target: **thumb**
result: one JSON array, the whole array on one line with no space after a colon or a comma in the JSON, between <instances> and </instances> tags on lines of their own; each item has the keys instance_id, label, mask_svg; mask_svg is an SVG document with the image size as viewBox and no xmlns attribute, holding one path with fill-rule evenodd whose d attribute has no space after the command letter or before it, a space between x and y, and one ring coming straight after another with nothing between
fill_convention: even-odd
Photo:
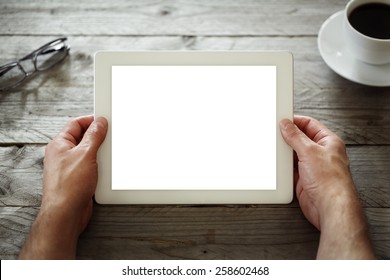
<instances>
[{"instance_id":1,"label":"thumb","mask_svg":"<svg viewBox=\"0 0 390 280\"><path fill-rule=\"evenodd\" d=\"M108 123L106 119L103 117L99 117L93 121L84 134L83 137L78 146L81 147L88 148L88 149L91 153L96 155L99 148L103 142L106 136L108 127Z\"/></svg>"},{"instance_id":2,"label":"thumb","mask_svg":"<svg viewBox=\"0 0 390 280\"><path fill-rule=\"evenodd\" d=\"M307 148L313 144L313 143L310 138L299 129L292 121L287 119L283 119L279 124L281 132L282 135L286 143L290 146L297 152L298 156L306 151Z\"/></svg>"}]
</instances>

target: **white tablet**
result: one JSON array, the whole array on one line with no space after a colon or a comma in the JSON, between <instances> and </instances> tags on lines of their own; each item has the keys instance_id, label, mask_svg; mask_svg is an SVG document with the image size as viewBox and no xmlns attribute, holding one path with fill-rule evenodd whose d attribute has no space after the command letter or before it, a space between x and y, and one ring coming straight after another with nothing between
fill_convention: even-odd
<instances>
[{"instance_id":1,"label":"white tablet","mask_svg":"<svg viewBox=\"0 0 390 280\"><path fill-rule=\"evenodd\" d=\"M95 117L104 116L109 121L109 130L98 154L99 176L95 199L100 204L237 204L290 203L293 196L293 151L283 140L279 130L279 121L284 118L293 119L293 57L289 52L227 51L132 51L128 52L98 52L95 56Z\"/></svg>"}]
</instances>

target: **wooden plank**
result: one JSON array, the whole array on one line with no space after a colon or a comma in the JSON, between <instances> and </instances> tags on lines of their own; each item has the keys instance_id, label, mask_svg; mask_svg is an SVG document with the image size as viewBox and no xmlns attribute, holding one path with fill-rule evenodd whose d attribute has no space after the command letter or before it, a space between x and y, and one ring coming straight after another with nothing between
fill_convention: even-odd
<instances>
[{"instance_id":1,"label":"wooden plank","mask_svg":"<svg viewBox=\"0 0 390 280\"><path fill-rule=\"evenodd\" d=\"M35 218L38 213L39 209L30 207L0 207L0 259L16 259L18 256L20 250L24 243L26 237Z\"/></svg>"},{"instance_id":2,"label":"wooden plank","mask_svg":"<svg viewBox=\"0 0 390 280\"><path fill-rule=\"evenodd\" d=\"M351 147L347 149L348 154L350 161L350 167L357 189L365 207L383 207L390 208L390 193L389 189L390 175L390 146L384 146L380 147L374 146L359 146L357 147Z\"/></svg>"},{"instance_id":3,"label":"wooden plank","mask_svg":"<svg viewBox=\"0 0 390 280\"><path fill-rule=\"evenodd\" d=\"M13 146L0 148L0 206L39 206L41 201L42 187L42 174L44 150L44 146L25 146L21 147Z\"/></svg>"},{"instance_id":4,"label":"wooden plank","mask_svg":"<svg viewBox=\"0 0 390 280\"><path fill-rule=\"evenodd\" d=\"M34 101L25 103L23 110L17 110L21 107L19 103L8 102L4 101L0 106L1 110L0 116L4 118L0 122L0 144L15 144L20 145L32 143L39 144L46 143L57 134L66 122L72 118L83 115L93 114L93 100L88 101L76 102L53 101L51 102ZM321 121L340 136L347 144L367 144L384 145L390 143L390 116L387 110L373 109L339 110L314 108L308 109L304 109L296 108L294 114L306 115L316 118ZM78 91L74 90L64 89L60 95L76 95Z\"/></svg>"},{"instance_id":5,"label":"wooden plank","mask_svg":"<svg viewBox=\"0 0 390 280\"><path fill-rule=\"evenodd\" d=\"M78 258L83 259L311 259L315 257L319 235L318 231L307 222L298 208L195 207L142 207L120 206L96 206L92 219L86 231L80 238L78 249ZM7 221L0 224L0 259L11 259L16 258L38 210L36 208L0 207L0 221ZM390 209L367 208L366 213L371 231L371 236L377 256L384 259L390 259Z\"/></svg>"},{"instance_id":6,"label":"wooden plank","mask_svg":"<svg viewBox=\"0 0 390 280\"><path fill-rule=\"evenodd\" d=\"M308 115L318 118L336 132L349 144L390 144L390 88L375 88L358 85L348 81L334 74L324 63L318 53L315 38L246 38L164 37L135 37L131 38L117 37L69 37L72 48L70 57L58 67L35 76L20 88L4 93L0 95L0 143L22 144L27 143L46 143L59 131L66 121L73 117L93 113L93 53L101 49L119 50L162 49L171 49L218 50L263 49L267 50L284 49L291 50L295 57L295 113ZM0 46L0 52L4 54L3 63L8 62L16 57L21 57L33 49L53 38L44 37L8 36L0 36L7 43Z\"/></svg>"},{"instance_id":7,"label":"wooden plank","mask_svg":"<svg viewBox=\"0 0 390 280\"><path fill-rule=\"evenodd\" d=\"M318 233L304 218L297 207L283 210L278 208L216 207L145 207L141 208L100 206L95 209L93 218L79 245L79 258L95 258L100 254L100 258L105 258L104 254L109 254L109 258L130 259L148 259L152 258L163 259L256 259L273 258L277 259L300 258L314 258L318 242ZM300 251L300 253L294 256L294 251ZM108 225L114 230L111 234Z\"/></svg>"},{"instance_id":8,"label":"wooden plank","mask_svg":"<svg viewBox=\"0 0 390 280\"><path fill-rule=\"evenodd\" d=\"M126 238L85 238L79 244L78 259L121 259L136 260L159 259L163 260L170 259L176 259L215 260L228 259L232 260L241 259L251 259L255 260L262 259L280 260L287 259L315 259L318 241L305 241L300 243L266 244L244 244L240 245L234 244L219 244L195 243L185 240L177 240L153 239L149 240ZM236 236L237 239L245 239L245 236ZM313 237L317 234L313 232ZM296 254L293 252L300 252Z\"/></svg>"},{"instance_id":9,"label":"wooden plank","mask_svg":"<svg viewBox=\"0 0 390 280\"><path fill-rule=\"evenodd\" d=\"M370 237L374 246L376 254L378 258L390 260L390 208L384 208L378 209L372 208L374 209L366 209L366 215L369 226L370 233Z\"/></svg>"},{"instance_id":10,"label":"wooden plank","mask_svg":"<svg viewBox=\"0 0 390 280\"><path fill-rule=\"evenodd\" d=\"M358 145L363 144L386 145L390 144L390 115L388 110L361 109L351 110L318 109L317 109L314 108L310 109L296 109L295 114L307 115L315 118L319 120L336 133L348 144L356 144Z\"/></svg>"},{"instance_id":11,"label":"wooden plank","mask_svg":"<svg viewBox=\"0 0 390 280\"><path fill-rule=\"evenodd\" d=\"M27 145L20 147L14 146L0 147L0 205L7 206L40 206L42 187L42 174L44 149L44 145ZM356 185L365 207L390 207L390 188L388 187L390 180L390 146L353 146L348 148L348 152L351 164L351 169ZM292 205L275 207L299 207L295 201Z\"/></svg>"},{"instance_id":12,"label":"wooden plank","mask_svg":"<svg viewBox=\"0 0 390 280\"><path fill-rule=\"evenodd\" d=\"M60 88L74 86L93 91L93 69L94 53L100 50L184 50L284 50L292 52L294 59L294 75L295 89L298 105L304 101L303 107L312 106L318 106L328 108L344 108L348 107L357 108L368 103L369 108L376 108L386 109L390 108L389 88L379 88L362 86L341 78L326 66L318 51L316 38L308 37L206 37L180 36L172 36L170 37L69 37L68 41L71 47L70 56L60 67L36 75L28 84L21 88L31 94L37 94L37 88L53 87ZM6 63L22 57L28 53L51 40L55 39L55 36L0 36L0 40L5 43L0 45L0 63ZM10 92L14 94L19 90L15 90Z\"/></svg>"},{"instance_id":13,"label":"wooden plank","mask_svg":"<svg viewBox=\"0 0 390 280\"><path fill-rule=\"evenodd\" d=\"M59 0L51 1L8 1L0 4L0 34L17 35L31 34L38 35L55 35L59 34L80 35L179 35L242 36L271 35L275 36L298 35L316 35L323 21L332 14L345 6L345 1L339 0L320 0L316 1L298 0L292 2L288 0L259 0L227 1L207 0L177 1L173 0L165 1L115 1L115 4L105 1L78 1L74 0L65 2Z\"/></svg>"}]
</instances>

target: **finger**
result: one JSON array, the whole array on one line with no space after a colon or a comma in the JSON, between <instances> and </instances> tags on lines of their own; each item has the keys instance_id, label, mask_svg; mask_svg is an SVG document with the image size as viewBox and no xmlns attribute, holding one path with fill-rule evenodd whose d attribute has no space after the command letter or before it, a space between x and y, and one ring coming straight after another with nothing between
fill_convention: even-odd
<instances>
[{"instance_id":1,"label":"finger","mask_svg":"<svg viewBox=\"0 0 390 280\"><path fill-rule=\"evenodd\" d=\"M297 153L299 158L301 154L303 154L307 149L307 148L313 144L313 142L291 121L287 119L283 119L280 123L280 129L283 137L286 143L294 149Z\"/></svg>"},{"instance_id":2,"label":"finger","mask_svg":"<svg viewBox=\"0 0 390 280\"><path fill-rule=\"evenodd\" d=\"M79 147L83 148L87 147L89 152L90 151L92 154L96 154L99 148L103 142L105 138L107 131L108 127L108 123L106 119L102 117L99 117L91 123L87 130L86 130L82 139L80 142Z\"/></svg>"},{"instance_id":3,"label":"finger","mask_svg":"<svg viewBox=\"0 0 390 280\"><path fill-rule=\"evenodd\" d=\"M304 116L295 116L294 118L294 122L301 131L303 132L311 139L315 142L319 144L325 143L326 141L329 137L333 138L338 137L337 135L319 121L313 118Z\"/></svg>"},{"instance_id":4,"label":"finger","mask_svg":"<svg viewBox=\"0 0 390 280\"><path fill-rule=\"evenodd\" d=\"M75 146L79 143L84 133L93 121L93 116L83 116L71 120L65 125L61 131L57 136L57 139L62 140L68 141Z\"/></svg>"},{"instance_id":5,"label":"finger","mask_svg":"<svg viewBox=\"0 0 390 280\"><path fill-rule=\"evenodd\" d=\"M294 187L297 188L299 179L299 173L298 169L294 168L294 178L293 176L294 182Z\"/></svg>"}]
</instances>

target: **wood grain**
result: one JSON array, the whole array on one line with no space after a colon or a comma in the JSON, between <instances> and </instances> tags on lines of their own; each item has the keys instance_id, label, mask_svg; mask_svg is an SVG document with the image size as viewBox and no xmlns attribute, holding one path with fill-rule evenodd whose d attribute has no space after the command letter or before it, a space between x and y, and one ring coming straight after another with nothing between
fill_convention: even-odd
<instances>
[{"instance_id":1,"label":"wood grain","mask_svg":"<svg viewBox=\"0 0 390 280\"><path fill-rule=\"evenodd\" d=\"M299 208L235 207L167 207L96 206L94 210L94 214L87 229L80 238L78 249L78 259L85 259L311 259L315 258L320 233L308 223L302 215ZM12 259L16 258L32 223L39 209L28 207L0 207L0 219L8 223L0 223L0 259ZM366 208L366 212L370 229L370 234L378 257L384 259L390 258L390 212L388 208Z\"/></svg>"},{"instance_id":2,"label":"wood grain","mask_svg":"<svg viewBox=\"0 0 390 280\"><path fill-rule=\"evenodd\" d=\"M55 35L59 34L78 35L119 35L123 36L136 35L165 35L169 36L177 35L242 36L271 35L275 36L312 35L317 33L320 25L327 17L345 6L344 1L330 0L307 1L303 0L290 1L286 0L277 1L261 0L226 1L208 0L177 1L173 0L163 1L148 0L144 1L117 1L113 3L105 1L67 1L66 5L61 0L49 1L12 1L2 4L0 12L0 34L15 35L31 34L36 35Z\"/></svg>"},{"instance_id":3,"label":"wood grain","mask_svg":"<svg viewBox=\"0 0 390 280\"><path fill-rule=\"evenodd\" d=\"M34 221L39 209L30 207L0 207L0 259L16 259L28 233L33 222Z\"/></svg>"},{"instance_id":4,"label":"wood grain","mask_svg":"<svg viewBox=\"0 0 390 280\"><path fill-rule=\"evenodd\" d=\"M19 88L0 94L0 259L15 259L39 210L42 190L42 165L45 145L70 118L93 113L93 54L99 50L289 50L294 54L295 113L316 117L342 137L347 143L352 173L367 216L371 235L377 257L390 260L390 88L376 88L359 85L340 77L327 67L320 56L317 47L317 33L325 19L345 6L345 0L244 0L240 1L196 0L144 0L120 0L113 2L101 0L37 0L0 1L0 65L22 57L47 42L63 35L68 36L71 47L71 54L60 66L33 76ZM319 234L304 218L295 200L291 205L159 206L95 206L91 223L79 241L78 259L311 259L315 257Z\"/></svg>"},{"instance_id":5,"label":"wood grain","mask_svg":"<svg viewBox=\"0 0 390 280\"><path fill-rule=\"evenodd\" d=\"M4 147L0 148L0 206L39 206L40 204L42 192L42 174L43 166L44 146L31 146L31 145L19 147L15 146Z\"/></svg>"},{"instance_id":6,"label":"wood grain","mask_svg":"<svg viewBox=\"0 0 390 280\"><path fill-rule=\"evenodd\" d=\"M0 95L0 143L24 144L29 143L47 143L70 118L93 113L93 54L100 49L123 50L157 49L234 50L244 49L249 50L261 48L265 50L286 49L293 51L295 59L295 113L312 116L319 119L337 133L349 144L376 144L381 145L390 143L390 88L376 88L361 86L350 82L334 74L324 63L318 53L315 38L203 38L190 38L181 36L165 38L147 37L128 38L118 37L69 37L72 50L71 54L63 64L47 72L36 75L20 88ZM2 36L9 47L0 46L5 58L4 62L9 62L15 57L20 57L47 41L48 37ZM15 46L22 46L22 52Z\"/></svg>"},{"instance_id":7,"label":"wood grain","mask_svg":"<svg viewBox=\"0 0 390 280\"><path fill-rule=\"evenodd\" d=\"M217 207L203 206L194 207L186 206L140 206L105 206L95 205L94 216L88 229L82 237L79 246L79 259L187 259L261 259L265 258L284 259L296 258L305 259L314 258L318 241L318 232L312 228L301 214L297 203L287 206L222 206ZM1 185L0 230L0 258L15 258L36 215L41 196L41 185L42 161L44 145L28 145L22 147L12 146L0 148L1 165L0 170ZM352 163L351 169L361 197L366 208L375 247L380 258L389 258L389 212L380 210L388 210L390 198L390 191L388 187L390 163L390 146L358 146L349 148L348 152ZM23 205L31 207L3 207L12 205L17 206Z\"/></svg>"},{"instance_id":8,"label":"wood grain","mask_svg":"<svg viewBox=\"0 0 390 280\"><path fill-rule=\"evenodd\" d=\"M88 241L79 246L79 258L91 258L91 251L101 253L101 257L105 259L105 254L109 254L109 258L141 259L148 258L153 255L160 259L257 259L263 259L271 256L275 258L290 258L294 250L305 248L297 258L314 258L318 241L318 233L302 216L299 209L295 208L290 209L241 207L154 207L133 208L127 206L104 207L100 206L95 208L94 216L88 229L82 237L86 240L101 240L99 247L92 250ZM110 252L110 246L116 243L118 246L115 255ZM273 214L279 218L272 218ZM281 227L285 233L280 232ZM108 240L107 244L102 240ZM109 228L114 229L111 233Z\"/></svg>"},{"instance_id":9,"label":"wood grain","mask_svg":"<svg viewBox=\"0 0 390 280\"><path fill-rule=\"evenodd\" d=\"M40 205L42 189L42 174L44 150L45 145L28 145L20 147L14 146L0 147L0 205L5 206L31 206L35 207ZM364 206L367 207L390 207L390 190L389 186L390 178L390 146L353 146L348 148L348 152L351 163L351 171ZM296 202L290 206L298 207Z\"/></svg>"}]
</instances>

